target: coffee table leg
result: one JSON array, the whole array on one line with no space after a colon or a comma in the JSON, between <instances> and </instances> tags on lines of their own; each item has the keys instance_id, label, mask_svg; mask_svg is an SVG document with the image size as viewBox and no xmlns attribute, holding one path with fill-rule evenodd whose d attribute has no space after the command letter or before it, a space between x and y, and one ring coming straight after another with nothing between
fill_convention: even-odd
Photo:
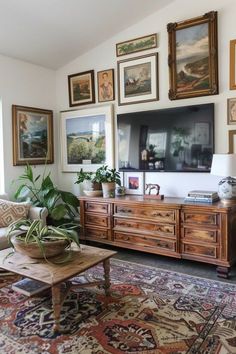
<instances>
[{"instance_id":1,"label":"coffee table leg","mask_svg":"<svg viewBox=\"0 0 236 354\"><path fill-rule=\"evenodd\" d=\"M56 285L51 287L52 295L52 302L54 314L54 325L53 329L55 332L59 332L60 330L60 316L62 303L61 302L61 290L60 285Z\"/></svg>"},{"instance_id":2,"label":"coffee table leg","mask_svg":"<svg viewBox=\"0 0 236 354\"><path fill-rule=\"evenodd\" d=\"M104 288L106 296L109 296L110 294L110 259L107 259L103 261L104 273L105 282L104 283Z\"/></svg>"}]
</instances>

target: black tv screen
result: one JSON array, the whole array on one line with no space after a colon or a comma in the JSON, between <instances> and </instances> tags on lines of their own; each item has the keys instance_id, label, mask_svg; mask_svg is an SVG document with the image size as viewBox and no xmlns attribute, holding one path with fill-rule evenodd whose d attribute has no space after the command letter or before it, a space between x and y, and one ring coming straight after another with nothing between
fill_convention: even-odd
<instances>
[{"instance_id":1,"label":"black tv screen","mask_svg":"<svg viewBox=\"0 0 236 354\"><path fill-rule=\"evenodd\" d=\"M117 116L119 171L137 171L196 172L210 172L212 157L214 150L214 103L209 104L193 105L189 106L147 111L119 114Z\"/></svg>"}]
</instances>

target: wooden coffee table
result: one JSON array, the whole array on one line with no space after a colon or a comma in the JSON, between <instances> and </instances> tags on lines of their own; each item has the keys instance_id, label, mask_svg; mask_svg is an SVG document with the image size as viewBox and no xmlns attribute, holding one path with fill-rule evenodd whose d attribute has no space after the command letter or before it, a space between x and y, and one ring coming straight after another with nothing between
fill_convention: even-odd
<instances>
[{"instance_id":1,"label":"wooden coffee table","mask_svg":"<svg viewBox=\"0 0 236 354\"><path fill-rule=\"evenodd\" d=\"M104 281L95 282L79 285L84 287L88 286L102 284L104 285L105 294L109 296L110 280L110 258L118 252L83 245L79 248L75 245L72 249L72 259L68 262L64 264L57 264L49 263L44 260L34 259L16 252L12 255L8 256L12 251L10 248L0 251L0 268L2 268L25 277L37 280L48 284L51 288L53 309L54 313L54 322L55 320L54 329L56 331L61 331L60 326L60 318L61 308L69 290L71 285L69 279L77 275L102 262L104 269ZM62 283L67 285L62 287Z\"/></svg>"}]
</instances>

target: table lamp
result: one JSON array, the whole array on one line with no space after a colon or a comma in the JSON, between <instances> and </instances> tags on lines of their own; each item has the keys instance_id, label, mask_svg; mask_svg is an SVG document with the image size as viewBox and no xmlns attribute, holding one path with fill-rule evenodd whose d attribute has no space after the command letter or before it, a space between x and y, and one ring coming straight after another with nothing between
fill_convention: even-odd
<instances>
[{"instance_id":1,"label":"table lamp","mask_svg":"<svg viewBox=\"0 0 236 354\"><path fill-rule=\"evenodd\" d=\"M236 203L236 179L233 177L236 176L236 154L214 154L213 157L211 169L211 174L213 175L220 176L224 176L224 178L219 182L218 187L218 194L221 201L226 203L229 202L235 201Z\"/></svg>"}]
</instances>

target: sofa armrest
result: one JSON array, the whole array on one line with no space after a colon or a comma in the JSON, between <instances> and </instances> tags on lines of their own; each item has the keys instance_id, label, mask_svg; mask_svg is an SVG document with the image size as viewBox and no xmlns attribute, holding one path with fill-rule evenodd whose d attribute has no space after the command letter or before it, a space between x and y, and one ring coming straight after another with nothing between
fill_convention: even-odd
<instances>
[{"instance_id":1,"label":"sofa armrest","mask_svg":"<svg viewBox=\"0 0 236 354\"><path fill-rule=\"evenodd\" d=\"M43 207L44 208L40 207L31 206L29 210L29 218L32 220L36 219L40 219L43 220L44 224L46 224L46 219L48 215L48 211L47 208Z\"/></svg>"}]
</instances>

